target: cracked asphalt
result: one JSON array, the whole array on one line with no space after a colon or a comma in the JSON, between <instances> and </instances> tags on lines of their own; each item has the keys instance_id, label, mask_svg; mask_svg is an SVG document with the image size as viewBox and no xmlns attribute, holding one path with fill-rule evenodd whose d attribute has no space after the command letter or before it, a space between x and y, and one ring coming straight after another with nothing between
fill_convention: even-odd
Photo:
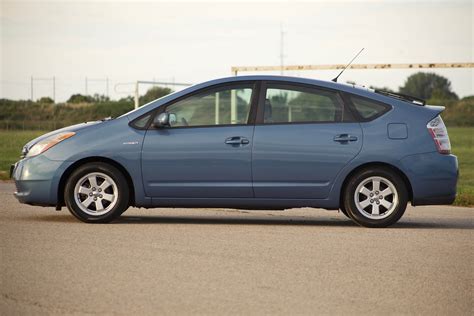
<instances>
[{"instance_id":1,"label":"cracked asphalt","mask_svg":"<svg viewBox=\"0 0 474 316\"><path fill-rule=\"evenodd\" d=\"M340 213L314 209L294 209L282 212L197 209L129 209L116 224L82 224L71 216L65 208L59 213L53 209L21 205L12 197L13 183L2 182L0 186L0 224L1 256L0 315L33 314L314 314L439 314L472 315L474 311L474 209L443 206L409 208L400 222L389 229L369 229L356 226Z\"/></svg>"}]
</instances>

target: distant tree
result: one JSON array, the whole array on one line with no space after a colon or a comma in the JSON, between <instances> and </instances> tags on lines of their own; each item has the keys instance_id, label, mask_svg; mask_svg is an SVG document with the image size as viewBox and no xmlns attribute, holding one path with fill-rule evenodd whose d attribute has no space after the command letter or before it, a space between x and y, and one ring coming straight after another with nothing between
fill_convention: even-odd
<instances>
[{"instance_id":1,"label":"distant tree","mask_svg":"<svg viewBox=\"0 0 474 316\"><path fill-rule=\"evenodd\" d=\"M390 88L386 87L378 87L371 85L370 84L369 88L375 90L381 90L389 92L396 92ZM361 87L364 87L364 85L359 85L354 81L346 81L347 84L353 85Z\"/></svg>"},{"instance_id":2,"label":"distant tree","mask_svg":"<svg viewBox=\"0 0 474 316\"><path fill-rule=\"evenodd\" d=\"M442 76L438 75L434 73L429 73L419 72L408 77L404 85L399 88L399 92L405 94L410 95L421 98L427 100L431 99L446 100L457 100L458 96L452 91L451 86L451 82L446 78Z\"/></svg>"},{"instance_id":3,"label":"distant tree","mask_svg":"<svg viewBox=\"0 0 474 316\"><path fill-rule=\"evenodd\" d=\"M110 101L110 98L109 97L104 95L100 95L96 93L97 94L94 94L92 98L93 102L97 103L101 103Z\"/></svg>"},{"instance_id":4,"label":"distant tree","mask_svg":"<svg viewBox=\"0 0 474 316\"><path fill-rule=\"evenodd\" d=\"M90 96L79 94L73 94L67 101L67 103L75 103L73 104L82 103L91 103L94 101L92 97Z\"/></svg>"},{"instance_id":5,"label":"distant tree","mask_svg":"<svg viewBox=\"0 0 474 316\"><path fill-rule=\"evenodd\" d=\"M120 102L127 102L132 103L134 102L134 98L132 96L128 96L126 97L121 98L117 101Z\"/></svg>"},{"instance_id":6,"label":"distant tree","mask_svg":"<svg viewBox=\"0 0 474 316\"><path fill-rule=\"evenodd\" d=\"M395 91L387 87L383 87L369 86L370 89L376 90L380 90L390 92L395 92Z\"/></svg>"},{"instance_id":7,"label":"distant tree","mask_svg":"<svg viewBox=\"0 0 474 316\"><path fill-rule=\"evenodd\" d=\"M153 87L149 89L148 90L144 95L139 98L139 103L141 104L145 104L162 97L167 95L173 92L174 91L169 88L165 87Z\"/></svg>"},{"instance_id":8,"label":"distant tree","mask_svg":"<svg viewBox=\"0 0 474 316\"><path fill-rule=\"evenodd\" d=\"M54 104L54 100L52 98L48 97L42 97L36 101L39 103L44 104Z\"/></svg>"},{"instance_id":9,"label":"distant tree","mask_svg":"<svg viewBox=\"0 0 474 316\"><path fill-rule=\"evenodd\" d=\"M281 93L278 95L273 95L269 101L271 102L272 106L286 106L286 105L288 101L288 94L286 93Z\"/></svg>"}]
</instances>

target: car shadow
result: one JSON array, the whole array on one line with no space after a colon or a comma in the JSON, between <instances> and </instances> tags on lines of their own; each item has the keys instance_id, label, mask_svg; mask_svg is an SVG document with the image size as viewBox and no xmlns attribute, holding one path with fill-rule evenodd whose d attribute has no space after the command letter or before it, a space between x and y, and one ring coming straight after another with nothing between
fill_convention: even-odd
<instances>
[{"instance_id":1,"label":"car shadow","mask_svg":"<svg viewBox=\"0 0 474 316\"><path fill-rule=\"evenodd\" d=\"M349 220L344 218L317 218L319 219L302 217L275 217L266 215L268 217L251 217L219 216L142 216L122 216L113 223L120 224L185 224L194 225L198 224L205 225L269 225L274 226L278 225L287 226L358 226Z\"/></svg>"},{"instance_id":2,"label":"car shadow","mask_svg":"<svg viewBox=\"0 0 474 316\"><path fill-rule=\"evenodd\" d=\"M360 227L342 215L322 217L282 216L268 215L256 217L252 216L247 217L243 216L224 216L220 215L210 216L199 216L191 215L171 216L167 215L155 216L146 216L124 215L110 224L112 225L155 224L166 224L170 225L174 224L185 225L224 225L289 226L316 226L339 227ZM412 218L404 219L402 218L399 222L388 228L392 229L474 229L474 221L470 220L466 221L458 220L457 221L442 219L433 220L428 218ZM24 220L63 223L81 223L69 214L57 214L55 215L38 215L24 218Z\"/></svg>"}]
</instances>

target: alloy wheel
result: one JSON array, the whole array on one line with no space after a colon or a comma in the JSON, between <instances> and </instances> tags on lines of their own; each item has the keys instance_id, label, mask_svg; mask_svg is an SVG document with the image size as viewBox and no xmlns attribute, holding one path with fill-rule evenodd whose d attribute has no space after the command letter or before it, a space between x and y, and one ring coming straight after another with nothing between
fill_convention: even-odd
<instances>
[{"instance_id":1,"label":"alloy wheel","mask_svg":"<svg viewBox=\"0 0 474 316\"><path fill-rule=\"evenodd\" d=\"M74 198L77 205L83 212L93 216L100 216L105 214L112 210L118 200L119 191L116 182L109 176L100 172L94 172L86 175L79 179L76 184L74 190Z\"/></svg>"},{"instance_id":2,"label":"alloy wheel","mask_svg":"<svg viewBox=\"0 0 474 316\"><path fill-rule=\"evenodd\" d=\"M378 176L374 176L365 179L356 188L354 195L354 201L358 211L364 216L368 218L377 220L385 218L391 215L397 207L398 203L398 193L396 188L392 182L383 177Z\"/></svg>"}]
</instances>

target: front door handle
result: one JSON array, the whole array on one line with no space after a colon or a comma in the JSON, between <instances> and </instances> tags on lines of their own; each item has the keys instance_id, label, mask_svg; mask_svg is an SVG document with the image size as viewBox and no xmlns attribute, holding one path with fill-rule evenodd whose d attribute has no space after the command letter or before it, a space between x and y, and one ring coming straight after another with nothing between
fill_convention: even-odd
<instances>
[{"instance_id":1,"label":"front door handle","mask_svg":"<svg viewBox=\"0 0 474 316\"><path fill-rule=\"evenodd\" d=\"M334 141L342 143L353 142L351 141L356 141L359 139L355 136L352 136L348 134L341 134L334 137Z\"/></svg>"},{"instance_id":2,"label":"front door handle","mask_svg":"<svg viewBox=\"0 0 474 316\"><path fill-rule=\"evenodd\" d=\"M244 145L249 144L249 140L247 138L238 136L233 136L235 137L230 137L225 140L225 144L234 145Z\"/></svg>"}]
</instances>

